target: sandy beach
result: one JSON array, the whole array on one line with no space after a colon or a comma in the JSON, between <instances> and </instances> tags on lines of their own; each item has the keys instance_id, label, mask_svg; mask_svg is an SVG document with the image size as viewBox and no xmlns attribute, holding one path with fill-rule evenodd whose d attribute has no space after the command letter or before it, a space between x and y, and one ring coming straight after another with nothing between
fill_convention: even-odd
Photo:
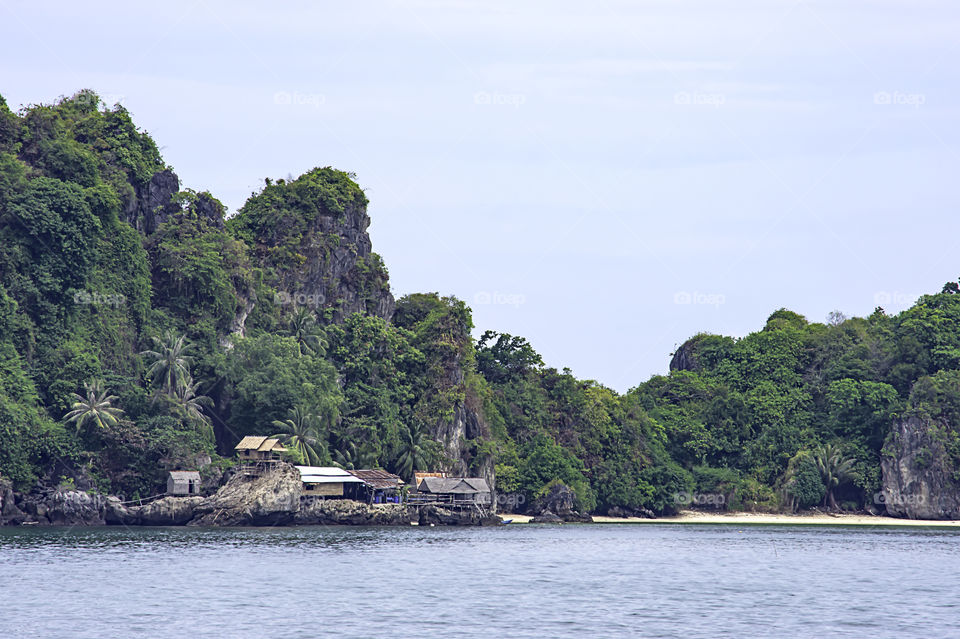
<instances>
[{"instance_id":1,"label":"sandy beach","mask_svg":"<svg viewBox=\"0 0 960 639\"><path fill-rule=\"evenodd\" d=\"M711 513L687 510L676 516L651 519L643 518L623 518L600 516L594 516L594 523L603 524L719 524L742 525L810 525L833 526L890 526L913 527L960 527L960 520L912 520L889 517L852 514L831 514L821 513L803 514L735 513ZM512 514L499 514L504 519L512 519L512 523L529 523L532 518L526 515Z\"/></svg>"}]
</instances>

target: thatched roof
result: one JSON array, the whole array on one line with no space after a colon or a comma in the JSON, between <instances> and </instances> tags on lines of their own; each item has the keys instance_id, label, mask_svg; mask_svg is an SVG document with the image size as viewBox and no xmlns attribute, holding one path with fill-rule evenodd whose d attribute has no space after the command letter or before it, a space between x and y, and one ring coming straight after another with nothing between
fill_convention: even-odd
<instances>
[{"instance_id":1,"label":"thatched roof","mask_svg":"<svg viewBox=\"0 0 960 639\"><path fill-rule=\"evenodd\" d=\"M254 450L260 452L283 452L286 450L278 439L261 436L246 436L236 445L235 450Z\"/></svg>"}]
</instances>

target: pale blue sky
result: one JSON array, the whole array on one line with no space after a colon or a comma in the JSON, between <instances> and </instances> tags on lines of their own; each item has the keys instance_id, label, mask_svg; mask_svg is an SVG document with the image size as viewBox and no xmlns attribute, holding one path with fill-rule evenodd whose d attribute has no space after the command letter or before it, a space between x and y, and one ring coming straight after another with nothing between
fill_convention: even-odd
<instances>
[{"instance_id":1,"label":"pale blue sky","mask_svg":"<svg viewBox=\"0 0 960 639\"><path fill-rule=\"evenodd\" d=\"M396 295L427 290L456 295L472 305L476 326L526 336L551 364L624 390L666 369L674 348L699 330L740 336L761 327L769 313L783 305L821 322L832 309L867 315L878 302L895 312L960 275L957 176L960 159L958 113L960 8L948 1L699 1L497 3L493 2L275 3L202 2L77 4L9 0L0 4L0 92L14 109L89 87L125 105L155 138L187 188L208 189L234 212L265 177L286 177L325 164L355 172L369 197L374 248L384 256Z\"/></svg>"}]
</instances>

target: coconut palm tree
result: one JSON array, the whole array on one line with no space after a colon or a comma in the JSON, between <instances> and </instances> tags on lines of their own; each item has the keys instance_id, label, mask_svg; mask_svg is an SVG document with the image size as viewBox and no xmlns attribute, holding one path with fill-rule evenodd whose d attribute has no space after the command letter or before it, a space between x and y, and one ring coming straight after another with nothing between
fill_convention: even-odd
<instances>
[{"instance_id":1,"label":"coconut palm tree","mask_svg":"<svg viewBox=\"0 0 960 639\"><path fill-rule=\"evenodd\" d=\"M186 335L177 336L173 331L166 331L162 338L152 337L156 350L146 350L139 353L150 362L146 374L169 396L174 395L175 390L181 387L190 376L189 368L191 361L191 357L185 353L192 347L186 340Z\"/></svg>"},{"instance_id":2,"label":"coconut palm tree","mask_svg":"<svg viewBox=\"0 0 960 639\"><path fill-rule=\"evenodd\" d=\"M290 418L282 421L275 419L272 423L278 432L270 436L278 438L289 448L297 450L303 460L309 465L320 465L321 460L328 458L326 447L320 436L317 417L298 405L289 411Z\"/></svg>"},{"instance_id":3,"label":"coconut palm tree","mask_svg":"<svg viewBox=\"0 0 960 639\"><path fill-rule=\"evenodd\" d=\"M188 375L183 384L173 390L173 394L165 396L170 404L173 412L181 417L184 421L194 424L203 430L205 434L212 439L213 435L210 417L203 411L213 409L213 400L208 396L199 394L200 383L195 381Z\"/></svg>"},{"instance_id":4,"label":"coconut palm tree","mask_svg":"<svg viewBox=\"0 0 960 639\"><path fill-rule=\"evenodd\" d=\"M371 450L366 446L358 446L354 441L346 439L341 439L333 454L334 464L340 467L348 470L373 468L377 466L377 456L375 452Z\"/></svg>"},{"instance_id":5,"label":"coconut palm tree","mask_svg":"<svg viewBox=\"0 0 960 639\"><path fill-rule=\"evenodd\" d=\"M852 475L852 467L856 460L843 457L842 451L838 446L831 444L826 444L814 451L814 460L826 490L823 505L838 509L835 497L833 492L836 487L850 479Z\"/></svg>"},{"instance_id":6,"label":"coconut palm tree","mask_svg":"<svg viewBox=\"0 0 960 639\"><path fill-rule=\"evenodd\" d=\"M84 429L88 424L92 424L101 429L117 424L123 413L122 409L112 406L112 402L119 398L110 394L103 387L101 380L94 379L85 384L86 397L72 392L74 400L70 411L64 417L65 423L74 422L78 432Z\"/></svg>"},{"instance_id":7,"label":"coconut palm tree","mask_svg":"<svg viewBox=\"0 0 960 639\"><path fill-rule=\"evenodd\" d=\"M429 459L424 440L423 428L411 426L404 430L399 454L394 463L398 474L405 480L411 479L415 470L427 468L429 463Z\"/></svg>"},{"instance_id":8,"label":"coconut palm tree","mask_svg":"<svg viewBox=\"0 0 960 639\"><path fill-rule=\"evenodd\" d=\"M312 353L322 357L328 344L323 331L317 324L315 314L307 308L302 306L297 308L290 320L288 327L289 333L297 342L299 355L306 353Z\"/></svg>"}]
</instances>

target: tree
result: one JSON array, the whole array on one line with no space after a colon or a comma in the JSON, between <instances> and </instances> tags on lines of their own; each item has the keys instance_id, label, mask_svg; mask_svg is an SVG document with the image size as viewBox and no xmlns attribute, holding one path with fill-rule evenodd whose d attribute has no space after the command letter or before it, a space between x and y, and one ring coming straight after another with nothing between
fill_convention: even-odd
<instances>
[{"instance_id":1,"label":"tree","mask_svg":"<svg viewBox=\"0 0 960 639\"><path fill-rule=\"evenodd\" d=\"M422 425L408 427L403 433L399 454L394 463L398 474L405 480L411 480L416 469L425 469L429 467L430 459Z\"/></svg>"},{"instance_id":2,"label":"tree","mask_svg":"<svg viewBox=\"0 0 960 639\"><path fill-rule=\"evenodd\" d=\"M174 412L187 422L200 427L202 431L212 439L211 418L204 413L204 409L210 409L214 406L211 398L197 393L201 382L196 382L188 375L183 384L175 389L172 395L167 395L167 400L171 405Z\"/></svg>"},{"instance_id":3,"label":"tree","mask_svg":"<svg viewBox=\"0 0 960 639\"><path fill-rule=\"evenodd\" d=\"M322 357L328 344L322 329L317 325L315 314L306 307L300 306L296 310L290 320L288 326L289 335L295 339L297 343L298 352L301 356L305 353L310 353Z\"/></svg>"},{"instance_id":4,"label":"tree","mask_svg":"<svg viewBox=\"0 0 960 639\"><path fill-rule=\"evenodd\" d=\"M172 396L178 388L182 387L190 377L189 366L192 358L185 353L192 347L186 340L186 334L178 337L171 331L166 331L162 338L152 337L157 350L144 350L139 354L150 361L147 373L154 383L159 385L168 396Z\"/></svg>"},{"instance_id":5,"label":"tree","mask_svg":"<svg viewBox=\"0 0 960 639\"><path fill-rule=\"evenodd\" d=\"M327 459L328 453L320 435L317 417L301 406L296 406L289 411L290 418L283 420L275 420L271 423L278 431L270 437L277 437L289 448L293 448L308 465L320 465L321 461Z\"/></svg>"},{"instance_id":6,"label":"tree","mask_svg":"<svg viewBox=\"0 0 960 639\"><path fill-rule=\"evenodd\" d=\"M832 444L820 446L814 453L813 458L826 490L823 503L824 507L828 505L834 509L838 508L833 491L836 487L850 479L852 475L852 470L855 460L851 459L845 459L840 448Z\"/></svg>"},{"instance_id":7,"label":"tree","mask_svg":"<svg viewBox=\"0 0 960 639\"><path fill-rule=\"evenodd\" d=\"M74 422L79 433L89 424L93 424L101 430L117 424L123 413L122 409L112 406L112 402L118 399L117 396L110 395L102 386L102 381L95 379L85 384L86 397L73 393L74 402L71 407L73 409L64 416L65 423Z\"/></svg>"}]
</instances>

